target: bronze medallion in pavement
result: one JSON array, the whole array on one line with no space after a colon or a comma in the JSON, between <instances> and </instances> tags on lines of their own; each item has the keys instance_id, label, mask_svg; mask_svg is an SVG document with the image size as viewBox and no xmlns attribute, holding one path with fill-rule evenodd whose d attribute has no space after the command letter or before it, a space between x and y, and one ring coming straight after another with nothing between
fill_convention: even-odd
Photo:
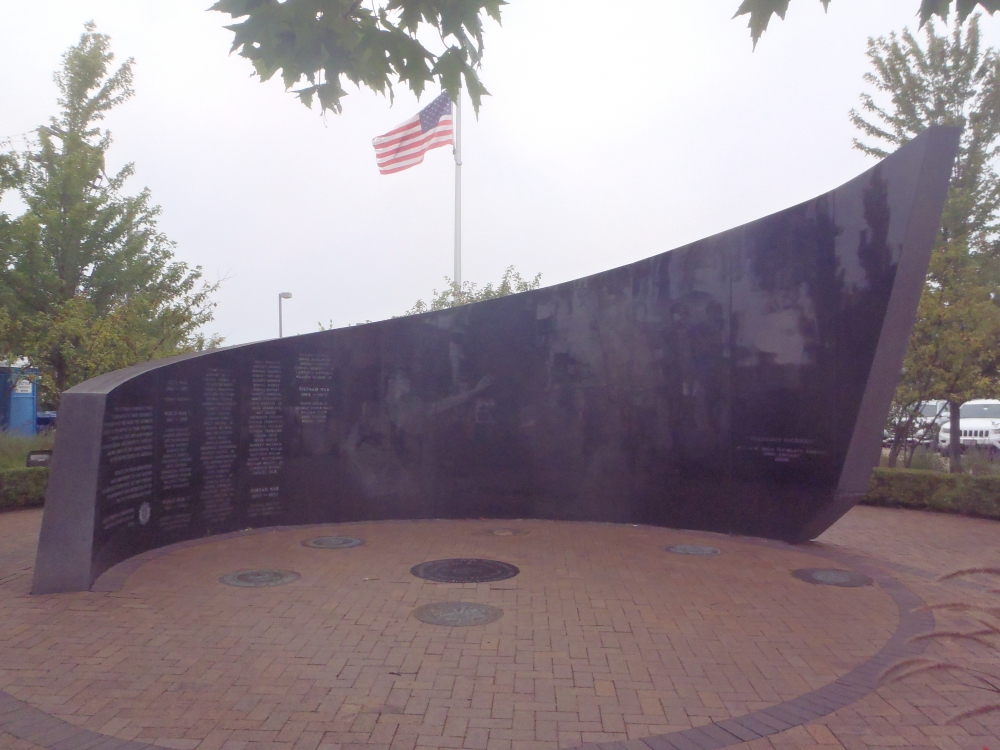
<instances>
[{"instance_id":1,"label":"bronze medallion in pavement","mask_svg":"<svg viewBox=\"0 0 1000 750\"><path fill-rule=\"evenodd\" d=\"M492 582L511 578L519 574L519 568L509 563L486 559L458 558L430 561L413 566L410 571L412 575L425 580L446 583L469 583Z\"/></svg>"},{"instance_id":2,"label":"bronze medallion in pavement","mask_svg":"<svg viewBox=\"0 0 1000 750\"><path fill-rule=\"evenodd\" d=\"M499 620L503 615L503 610L486 604L465 602L436 602L419 607L412 613L416 619L428 624L455 627L464 627L485 625Z\"/></svg>"},{"instance_id":3,"label":"bronze medallion in pavement","mask_svg":"<svg viewBox=\"0 0 1000 750\"><path fill-rule=\"evenodd\" d=\"M336 536L322 536L303 541L302 545L306 547L318 549L345 549L364 545L365 541L359 538Z\"/></svg>"},{"instance_id":4,"label":"bronze medallion in pavement","mask_svg":"<svg viewBox=\"0 0 1000 750\"><path fill-rule=\"evenodd\" d=\"M838 586L843 587L861 587L870 585L874 582L870 577L854 571L838 569L807 568L794 570L791 574L797 579L814 584Z\"/></svg>"},{"instance_id":5,"label":"bronze medallion in pavement","mask_svg":"<svg viewBox=\"0 0 1000 750\"><path fill-rule=\"evenodd\" d=\"M298 580L301 576L295 572L273 569L254 569L233 572L220 577L221 582L227 585L239 587L264 587L281 585Z\"/></svg>"},{"instance_id":6,"label":"bronze medallion in pavement","mask_svg":"<svg viewBox=\"0 0 1000 750\"><path fill-rule=\"evenodd\" d=\"M667 551L677 554L700 556L709 556L719 554L720 550L714 547L704 545L688 544L679 544L666 547Z\"/></svg>"}]
</instances>

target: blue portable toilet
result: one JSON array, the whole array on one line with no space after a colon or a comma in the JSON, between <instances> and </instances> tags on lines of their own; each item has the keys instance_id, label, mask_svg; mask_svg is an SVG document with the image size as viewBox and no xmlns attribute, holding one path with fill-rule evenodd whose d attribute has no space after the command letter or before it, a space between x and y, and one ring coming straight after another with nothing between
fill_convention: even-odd
<instances>
[{"instance_id":1,"label":"blue portable toilet","mask_svg":"<svg viewBox=\"0 0 1000 750\"><path fill-rule=\"evenodd\" d=\"M37 432L37 368L8 367L0 367L0 392L4 397L0 406L0 428L24 436L34 436Z\"/></svg>"}]
</instances>

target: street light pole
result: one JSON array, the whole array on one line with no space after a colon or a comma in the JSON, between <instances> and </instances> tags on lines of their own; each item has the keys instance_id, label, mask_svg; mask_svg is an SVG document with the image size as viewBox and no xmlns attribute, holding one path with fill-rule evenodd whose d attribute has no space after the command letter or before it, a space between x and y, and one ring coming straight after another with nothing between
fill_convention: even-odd
<instances>
[{"instance_id":1,"label":"street light pole","mask_svg":"<svg viewBox=\"0 0 1000 750\"><path fill-rule=\"evenodd\" d=\"M279 338L283 338L282 310L282 303L284 299L291 299L293 295L289 292L282 292L278 294L279 308Z\"/></svg>"}]
</instances>

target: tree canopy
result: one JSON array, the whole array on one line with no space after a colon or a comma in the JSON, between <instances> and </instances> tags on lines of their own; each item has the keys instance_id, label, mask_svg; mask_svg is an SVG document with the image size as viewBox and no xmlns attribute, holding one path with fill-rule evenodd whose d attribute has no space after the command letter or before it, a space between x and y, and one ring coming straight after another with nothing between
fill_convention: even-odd
<instances>
[{"instance_id":1,"label":"tree canopy","mask_svg":"<svg viewBox=\"0 0 1000 750\"><path fill-rule=\"evenodd\" d=\"M997 371L1000 366L1000 301L995 292L1000 281L1000 180L994 165L1000 150L1000 56L994 48L981 49L977 16L971 17L966 28L956 17L951 35L937 33L932 22L926 25L924 46L909 31L869 40L868 53L872 68L864 78L876 91L861 94L861 110L851 110L850 117L863 136L853 142L858 149L879 159L932 125L956 125L964 129L930 265L893 412L907 420L921 402L932 399L949 401L951 436L958 436L960 403L1000 393ZM952 439L952 470L960 470L958 439Z\"/></svg>"},{"instance_id":2,"label":"tree canopy","mask_svg":"<svg viewBox=\"0 0 1000 750\"><path fill-rule=\"evenodd\" d=\"M791 0L743 0L734 17L748 15L752 39L754 46L767 27L772 17L777 16L783 20ZM919 0L918 16L920 29L935 16L947 21L952 5L952 0ZM956 0L957 23L963 23L977 6L991 14L1000 10L1000 0ZM820 0L825 10L829 5L831 0Z\"/></svg>"},{"instance_id":3,"label":"tree canopy","mask_svg":"<svg viewBox=\"0 0 1000 750\"><path fill-rule=\"evenodd\" d=\"M16 190L27 209L16 218L0 213L0 262L5 270L0 278L0 356L9 361L26 358L41 370L42 400L52 406L64 389L103 372L217 343L216 339L206 339L197 329L212 319L214 285L201 284L201 272L173 259L174 244L156 227L160 208L152 204L148 189L130 197L122 192L135 167L129 163L114 175L106 172L106 154L112 143L110 133L97 126L107 112L133 96L131 59L109 74L108 69L113 60L109 38L88 25L78 44L65 52L62 69L55 75L60 113L39 129L37 146L24 152L0 156L0 191Z\"/></svg>"},{"instance_id":4,"label":"tree canopy","mask_svg":"<svg viewBox=\"0 0 1000 750\"><path fill-rule=\"evenodd\" d=\"M430 303L419 300L408 310L403 313L404 316L450 308L524 292L539 288L542 274L538 273L530 280L524 279L512 264L506 268L496 287L490 282L480 288L476 282L464 281L461 288L448 277L445 277L446 287L440 292L433 290Z\"/></svg>"},{"instance_id":5,"label":"tree canopy","mask_svg":"<svg viewBox=\"0 0 1000 750\"><path fill-rule=\"evenodd\" d=\"M294 91L308 107L316 100L322 109L341 113L344 80L392 97L394 83L403 84L419 96L428 84L436 81L455 101L463 82L478 113L482 95L488 95L477 74L484 48L483 25L486 16L499 22L503 0L374 0L369 7L356 0L219 0L211 7L241 21L226 27L235 33L232 50L251 61L261 80L267 80L280 71L286 88L306 84ZM437 45L425 42L429 39L439 40Z\"/></svg>"},{"instance_id":6,"label":"tree canopy","mask_svg":"<svg viewBox=\"0 0 1000 750\"><path fill-rule=\"evenodd\" d=\"M483 27L486 17L501 22L501 8L507 0L372 0L364 5L361 0L218 0L210 9L228 14L234 22L226 27L235 34L231 50L251 61L258 76L265 81L280 73L283 81L308 106L318 101L321 111L341 112L345 81L393 97L393 85L405 86L419 97L430 84L437 84L456 100L463 83L478 114L483 96L489 95L479 76L484 49ZM734 17L747 16L754 47L774 16L784 19L790 0L742 0ZM946 20L952 8L952 0L917 0L921 27L935 15ZM1000 9L1000 0L954 0L958 20L963 23L977 6L992 14ZM831 0L819 0L826 9Z\"/></svg>"}]
</instances>

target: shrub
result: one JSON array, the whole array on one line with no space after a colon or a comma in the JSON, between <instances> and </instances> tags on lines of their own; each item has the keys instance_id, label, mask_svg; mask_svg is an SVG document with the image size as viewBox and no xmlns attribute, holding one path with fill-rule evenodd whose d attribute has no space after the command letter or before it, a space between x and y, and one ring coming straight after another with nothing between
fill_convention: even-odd
<instances>
[{"instance_id":1,"label":"shrub","mask_svg":"<svg viewBox=\"0 0 1000 750\"><path fill-rule=\"evenodd\" d=\"M993 475L977 476L962 474L951 474L935 471L875 468L868 492L862 500L862 504L886 507L904 507L941 512L963 514L1000 520L1000 476Z\"/></svg>"},{"instance_id":2,"label":"shrub","mask_svg":"<svg viewBox=\"0 0 1000 750\"><path fill-rule=\"evenodd\" d=\"M0 469L0 510L7 510L16 508L41 507L44 503L45 494L50 470L46 467L37 467L33 468Z\"/></svg>"}]
</instances>

